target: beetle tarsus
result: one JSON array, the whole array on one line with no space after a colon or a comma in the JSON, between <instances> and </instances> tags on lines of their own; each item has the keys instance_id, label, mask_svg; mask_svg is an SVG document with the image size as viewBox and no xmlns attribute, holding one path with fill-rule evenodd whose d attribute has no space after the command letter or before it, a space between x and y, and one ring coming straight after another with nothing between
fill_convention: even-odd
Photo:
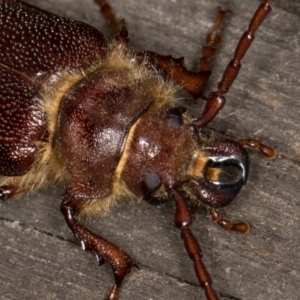
<instances>
[{"instance_id":1,"label":"beetle tarsus","mask_svg":"<svg viewBox=\"0 0 300 300\"><path fill-rule=\"evenodd\" d=\"M223 10L220 8L218 8L218 14L211 32L207 34L206 40L206 44L203 48L202 51L202 55L199 61L198 67L198 71L200 71L200 72L209 70L209 64L210 60L214 55L216 51L217 46L219 45L221 41L221 37L218 33L220 27L224 19L225 15L229 12L232 12L229 10Z\"/></svg>"}]
</instances>

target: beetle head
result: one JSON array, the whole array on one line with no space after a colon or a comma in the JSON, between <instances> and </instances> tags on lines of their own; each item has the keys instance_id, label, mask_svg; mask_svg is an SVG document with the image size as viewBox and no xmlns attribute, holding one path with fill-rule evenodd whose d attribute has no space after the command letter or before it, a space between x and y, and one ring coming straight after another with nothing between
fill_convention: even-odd
<instances>
[{"instance_id":1,"label":"beetle head","mask_svg":"<svg viewBox=\"0 0 300 300\"><path fill-rule=\"evenodd\" d=\"M142 130L136 133L133 146L135 157L131 161L135 162L140 168L133 170L134 166L130 166L131 174L140 174L143 187L143 194L147 201L153 204L158 204L166 200L172 189L180 189L194 204L201 202L207 206L218 207L227 205L234 199L247 180L248 172L248 154L242 145L235 141L227 139L220 139L210 138L199 132L194 126L190 118L183 109L173 108L167 111L163 110L153 115L141 126Z\"/></svg>"}]
</instances>

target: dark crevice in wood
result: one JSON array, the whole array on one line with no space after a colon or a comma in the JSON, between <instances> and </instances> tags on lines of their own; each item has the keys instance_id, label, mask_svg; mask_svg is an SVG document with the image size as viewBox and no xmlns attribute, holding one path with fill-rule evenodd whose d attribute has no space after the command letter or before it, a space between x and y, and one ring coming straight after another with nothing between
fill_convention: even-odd
<instances>
[{"instance_id":1,"label":"dark crevice in wood","mask_svg":"<svg viewBox=\"0 0 300 300\"><path fill-rule=\"evenodd\" d=\"M19 226L24 229L28 229L32 231L37 231L35 232L41 233L53 238L56 238L62 241L69 242L73 244L79 244L74 240L75 241L67 239L62 236L52 234L51 232L46 232L48 231L41 230L35 227L24 224L26 223L19 222L19 221L6 218L0 217L0 221L4 222L8 222L12 224L14 223L18 225L16 226Z\"/></svg>"},{"instance_id":2,"label":"dark crevice in wood","mask_svg":"<svg viewBox=\"0 0 300 300\"><path fill-rule=\"evenodd\" d=\"M165 277L169 277L175 280L180 284L185 284L199 288L200 291L201 289L199 285L199 284L186 280L183 279L175 276L167 272L162 272L150 267L147 265L143 264L139 262L136 262L136 263L140 268L141 270L144 269L151 273L156 273L160 275L161 276Z\"/></svg>"},{"instance_id":3,"label":"dark crevice in wood","mask_svg":"<svg viewBox=\"0 0 300 300\"><path fill-rule=\"evenodd\" d=\"M223 294L224 293L219 293L222 298L222 299L235 300L242 300L242 298L238 298L231 295L229 295L225 293Z\"/></svg>"}]
</instances>

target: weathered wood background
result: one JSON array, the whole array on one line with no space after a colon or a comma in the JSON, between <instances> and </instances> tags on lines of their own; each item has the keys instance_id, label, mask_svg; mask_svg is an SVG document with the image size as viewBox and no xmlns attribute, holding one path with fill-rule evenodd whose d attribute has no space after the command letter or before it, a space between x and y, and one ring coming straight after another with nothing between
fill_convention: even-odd
<instances>
[{"instance_id":1,"label":"weathered wood background","mask_svg":"<svg viewBox=\"0 0 300 300\"><path fill-rule=\"evenodd\" d=\"M256 138L278 149L278 157L271 161L264 159L260 153L250 150L251 170L248 183L234 203L228 207L220 210L223 215L234 220L247 220L253 228L248 235L226 232L211 222L205 210L201 209L194 220L193 229L203 248L204 260L214 280L214 287L221 299L251 299L294 300L299 299L300 283L300 125L299 117L300 107L300 36L300 4L291 0L279 0L274 5L274 10L257 33L255 42L245 59L239 76L227 96L227 105L209 127L219 133L233 138L244 137ZM112 273L109 266L97 267L94 256L83 252L74 239L58 210L62 189L52 187L23 197L19 200L0 203L0 299L10 300L15 299L103 299L113 280ZM138 263L140 270L134 268L124 283L121 299L170 299L177 300L204 299L203 291L198 285L191 262L185 252L178 230L173 227L174 202L158 207L146 204L122 206L108 216L93 221L92 227L126 250ZM220 0L179 0L175 1L159 0L146 1L128 0L110 0L118 16L126 18L130 32L131 44L134 49L148 49L177 57L185 55L188 67L195 65L206 35L213 23L218 5L233 11L226 19L222 30L223 42L212 64L213 73L206 93L215 87L225 67L231 57L238 39L246 27L260 1ZM93 0L34 0L30 2L54 13L84 21L106 31L105 25ZM192 109L198 114L204 106L200 100Z\"/></svg>"}]
</instances>

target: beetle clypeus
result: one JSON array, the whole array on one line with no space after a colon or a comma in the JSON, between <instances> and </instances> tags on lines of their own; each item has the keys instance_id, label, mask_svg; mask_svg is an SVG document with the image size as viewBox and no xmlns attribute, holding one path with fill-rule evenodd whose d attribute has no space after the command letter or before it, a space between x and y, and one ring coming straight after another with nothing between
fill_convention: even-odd
<instances>
[{"instance_id":1,"label":"beetle clypeus","mask_svg":"<svg viewBox=\"0 0 300 300\"><path fill-rule=\"evenodd\" d=\"M200 205L206 206L214 221L225 229L248 232L250 226L244 222L235 224L222 218L215 208L227 205L234 199L247 179L248 169L248 156L244 146L260 149L268 159L275 155L275 151L256 140L248 139L232 140L208 137L200 131L215 117L225 104L225 96L239 72L241 60L253 41L254 33L271 9L272 0L265 0L258 8L247 30L242 36L231 61L226 68L216 91L210 93L202 115L194 121L186 109L175 103L178 85L197 98L202 95L209 73L208 68L209 62L220 39L217 32L226 12L220 9L215 24L209 36L196 72L187 71L182 60L148 51L133 53L127 49L128 33L124 22L117 21L109 4L104 0L96 0L115 34L114 40L109 44L102 33L88 25L68 19L58 17L16 0L1 0L0 78L1 86L1 127L0 162L1 183L0 196L2 200L62 180L66 186L61 205L61 211L68 225L85 250L89 250L96 254L99 265L107 262L112 266L115 281L108 294L107 299L118 299L120 287L125 276L131 269L133 262L127 253L97 234L87 229L78 219L78 215L106 211L126 197L142 198L153 204L161 203L172 197L176 203L175 226L179 228L188 254L194 263L197 277L209 300L219 299L213 289L210 277L201 259L201 249L190 228L194 208ZM231 177L231 171L237 175Z\"/></svg>"}]
</instances>

